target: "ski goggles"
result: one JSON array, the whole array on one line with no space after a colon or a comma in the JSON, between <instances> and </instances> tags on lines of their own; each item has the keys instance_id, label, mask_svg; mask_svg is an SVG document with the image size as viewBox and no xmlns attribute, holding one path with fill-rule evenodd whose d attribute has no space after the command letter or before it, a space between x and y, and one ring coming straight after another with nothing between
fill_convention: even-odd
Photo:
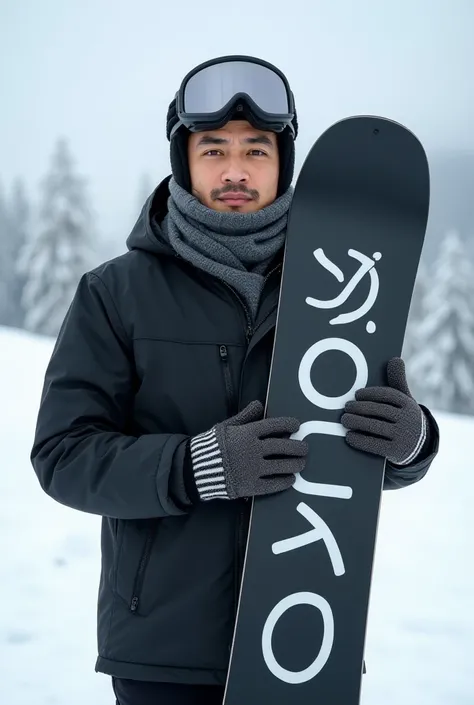
<instances>
[{"instance_id":1,"label":"ski goggles","mask_svg":"<svg viewBox=\"0 0 474 705\"><path fill-rule=\"evenodd\" d=\"M287 80L283 73L271 64L256 58L244 56L226 56L200 64L186 75L176 96L176 108L179 121L173 128L171 136L181 124L191 131L198 131L221 128L236 111L249 119L258 128L281 132L288 127L294 135L295 131L292 122L294 115L294 99Z\"/></svg>"}]
</instances>

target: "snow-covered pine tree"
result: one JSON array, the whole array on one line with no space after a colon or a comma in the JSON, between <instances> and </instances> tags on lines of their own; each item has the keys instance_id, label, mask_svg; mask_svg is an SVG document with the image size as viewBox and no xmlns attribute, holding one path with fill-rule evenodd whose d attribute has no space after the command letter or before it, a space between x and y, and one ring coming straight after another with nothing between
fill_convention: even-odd
<instances>
[{"instance_id":1,"label":"snow-covered pine tree","mask_svg":"<svg viewBox=\"0 0 474 705\"><path fill-rule=\"evenodd\" d=\"M25 328L36 333L56 337L82 274L93 266L94 250L91 227L91 214L88 206L84 179L75 174L73 162L66 139L59 139L54 152L50 170L42 184L42 200L39 216L39 226L27 243L21 257L20 270L25 273L26 281L23 293L23 302L26 311Z\"/></svg>"},{"instance_id":2,"label":"snow-covered pine tree","mask_svg":"<svg viewBox=\"0 0 474 705\"><path fill-rule=\"evenodd\" d=\"M24 327L25 311L23 304L23 292L26 281L25 275L21 268L21 263L20 259L28 237L28 231L30 224L30 206L27 198L25 185L22 179L17 179L14 184L9 210L11 229L11 238L13 266L12 269L12 282L10 294L15 318L14 325L19 328Z\"/></svg>"},{"instance_id":3,"label":"snow-covered pine tree","mask_svg":"<svg viewBox=\"0 0 474 705\"><path fill-rule=\"evenodd\" d=\"M15 300L14 302L13 290L15 286L15 263L14 234L6 197L2 186L0 183L0 325L9 326L17 326Z\"/></svg>"},{"instance_id":4,"label":"snow-covered pine tree","mask_svg":"<svg viewBox=\"0 0 474 705\"><path fill-rule=\"evenodd\" d=\"M425 292L422 303L422 320L418 322L417 351L411 358L409 365L409 379L417 382L417 400L432 408L463 414L474 414L474 262L469 257L464 243L456 230L447 231L441 243L440 248L432 269L430 286Z\"/></svg>"}]
</instances>

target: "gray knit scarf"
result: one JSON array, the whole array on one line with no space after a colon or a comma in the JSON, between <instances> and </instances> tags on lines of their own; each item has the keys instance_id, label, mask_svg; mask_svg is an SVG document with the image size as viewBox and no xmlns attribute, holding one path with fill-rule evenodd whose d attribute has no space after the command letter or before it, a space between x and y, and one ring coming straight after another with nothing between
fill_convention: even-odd
<instances>
[{"instance_id":1,"label":"gray knit scarf","mask_svg":"<svg viewBox=\"0 0 474 705\"><path fill-rule=\"evenodd\" d=\"M268 265L284 244L288 214L293 192L292 187L267 207L252 213L218 212L205 206L195 197L180 187L172 177L169 183L168 213L161 225L165 239L176 253L192 264L229 284L244 299L254 319L256 315Z\"/></svg>"}]
</instances>

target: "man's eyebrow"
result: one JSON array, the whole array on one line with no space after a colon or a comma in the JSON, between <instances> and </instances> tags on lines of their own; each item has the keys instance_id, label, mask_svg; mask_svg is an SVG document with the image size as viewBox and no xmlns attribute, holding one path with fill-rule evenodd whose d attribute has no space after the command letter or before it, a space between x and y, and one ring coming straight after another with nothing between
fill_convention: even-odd
<instances>
[{"instance_id":1,"label":"man's eyebrow","mask_svg":"<svg viewBox=\"0 0 474 705\"><path fill-rule=\"evenodd\" d=\"M218 145L227 144L229 140L208 135L204 135L197 143L196 148L201 146L208 145Z\"/></svg>"},{"instance_id":2,"label":"man's eyebrow","mask_svg":"<svg viewBox=\"0 0 474 705\"><path fill-rule=\"evenodd\" d=\"M196 148L203 146L228 144L228 140L224 138L209 135L205 135L200 138L196 145ZM274 147L273 143L269 137L265 135L260 135L258 136L245 138L243 141L248 144L260 144L265 145L271 148L275 148Z\"/></svg>"},{"instance_id":3,"label":"man's eyebrow","mask_svg":"<svg viewBox=\"0 0 474 705\"><path fill-rule=\"evenodd\" d=\"M273 143L269 137L265 135L261 135L259 136L247 138L243 141L249 144L262 144L268 146L271 148L275 147Z\"/></svg>"}]
</instances>

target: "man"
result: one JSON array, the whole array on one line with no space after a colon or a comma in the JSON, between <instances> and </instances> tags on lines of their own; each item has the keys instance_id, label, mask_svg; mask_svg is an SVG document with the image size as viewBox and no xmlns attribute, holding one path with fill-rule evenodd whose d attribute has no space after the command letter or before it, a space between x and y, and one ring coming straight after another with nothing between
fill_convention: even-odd
<instances>
[{"instance_id":1,"label":"man","mask_svg":"<svg viewBox=\"0 0 474 705\"><path fill-rule=\"evenodd\" d=\"M167 133L170 140L172 172L149 198L127 242L128 252L84 275L58 337L46 374L31 460L42 487L55 500L76 509L102 516L102 566L98 603L98 671L112 676L116 702L122 705L221 703L229 660L250 508L248 497L287 490L304 467L309 446L290 437L301 423L293 418L263 418L274 336L287 216L291 200L297 122L292 93L280 70L256 59L224 57L197 67L186 77L168 112ZM434 418L409 395L402 360L390 360L386 387L360 390L340 420L350 430L345 439L355 448L387 457L385 488L406 487L424 476L437 450L438 432Z\"/></svg>"}]
</instances>

